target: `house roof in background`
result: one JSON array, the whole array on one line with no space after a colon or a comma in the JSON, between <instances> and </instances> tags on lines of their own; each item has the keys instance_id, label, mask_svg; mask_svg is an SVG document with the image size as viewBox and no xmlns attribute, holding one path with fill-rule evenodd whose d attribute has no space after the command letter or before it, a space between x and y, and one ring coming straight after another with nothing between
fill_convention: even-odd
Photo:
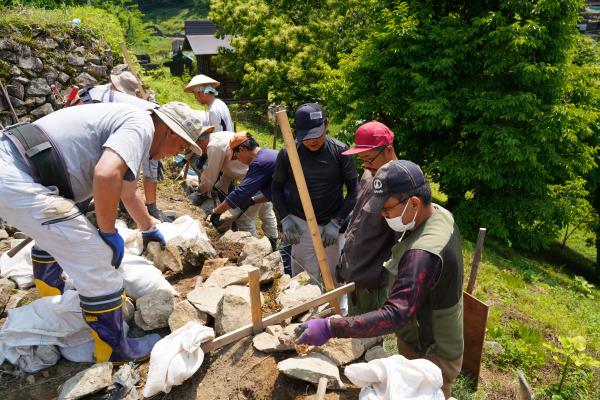
<instances>
[{"instance_id":1,"label":"house roof in background","mask_svg":"<svg viewBox=\"0 0 600 400\"><path fill-rule=\"evenodd\" d=\"M208 20L196 20L192 21L185 21L185 37L186 37L183 49L186 50L191 49L195 55L213 55L218 54L218 48L221 47L230 48L231 36L228 35L221 39L214 36L217 29L215 24Z\"/></svg>"}]
</instances>

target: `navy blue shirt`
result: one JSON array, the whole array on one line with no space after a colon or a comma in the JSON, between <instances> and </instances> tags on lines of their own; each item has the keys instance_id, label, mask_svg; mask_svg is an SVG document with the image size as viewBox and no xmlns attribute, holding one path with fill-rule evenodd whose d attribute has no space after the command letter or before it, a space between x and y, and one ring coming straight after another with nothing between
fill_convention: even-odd
<instances>
[{"instance_id":1,"label":"navy blue shirt","mask_svg":"<svg viewBox=\"0 0 600 400\"><path fill-rule=\"evenodd\" d=\"M224 199L231 208L238 208L245 209L249 206L251 197L260 191L270 202L271 198L271 193L272 177L275 169L275 165L278 154L278 151L269 149L261 148L250 164L246 175L242 182Z\"/></svg>"}]
</instances>

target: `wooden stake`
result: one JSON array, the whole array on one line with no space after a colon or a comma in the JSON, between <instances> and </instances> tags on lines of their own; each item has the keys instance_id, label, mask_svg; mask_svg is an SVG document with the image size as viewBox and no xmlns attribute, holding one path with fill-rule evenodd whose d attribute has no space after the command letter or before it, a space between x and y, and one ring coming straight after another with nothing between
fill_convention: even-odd
<instances>
[{"instance_id":1,"label":"wooden stake","mask_svg":"<svg viewBox=\"0 0 600 400\"><path fill-rule=\"evenodd\" d=\"M250 298L251 310L252 316L252 320L253 334L258 334L263 330L262 319L261 301L260 294L260 270L256 268L248 273L249 280Z\"/></svg>"},{"instance_id":2,"label":"wooden stake","mask_svg":"<svg viewBox=\"0 0 600 400\"><path fill-rule=\"evenodd\" d=\"M304 175L289 122L286 110L281 110L276 113L277 118L288 154L294 177L298 190L314 248L319 265L324 284L327 290L333 290L335 286L329 267L329 264L325 252L315 214L306 183ZM338 314L342 314L337 298L331 303Z\"/></svg>"},{"instance_id":3,"label":"wooden stake","mask_svg":"<svg viewBox=\"0 0 600 400\"><path fill-rule=\"evenodd\" d=\"M263 328L271 325L275 325L280 323L299 314L326 303L331 303L339 297L355 290L355 283L349 283L320 296L312 300L286 310L281 311L265 318L262 321ZM201 346L204 352L211 352L236 341L253 334L253 325L250 324L218 337L211 341L205 343Z\"/></svg>"},{"instance_id":4,"label":"wooden stake","mask_svg":"<svg viewBox=\"0 0 600 400\"><path fill-rule=\"evenodd\" d=\"M326 392L328 381L329 380L325 377L320 377L318 384L317 391L315 395L315 400L324 400Z\"/></svg>"},{"instance_id":5,"label":"wooden stake","mask_svg":"<svg viewBox=\"0 0 600 400\"><path fill-rule=\"evenodd\" d=\"M138 83L138 88L140 92L140 94L144 100L147 100L147 95L143 88L143 87L142 83L139 77L136 73L133 67L133 64L129 55L127 47L125 43L124 42L120 44L123 55L131 73L134 75Z\"/></svg>"},{"instance_id":6,"label":"wooden stake","mask_svg":"<svg viewBox=\"0 0 600 400\"><path fill-rule=\"evenodd\" d=\"M8 104L12 114L14 121L15 124L19 122L18 116L17 115L9 98L9 96L6 88L1 80L0 81L0 87L3 93L3 95L7 104Z\"/></svg>"},{"instance_id":7,"label":"wooden stake","mask_svg":"<svg viewBox=\"0 0 600 400\"><path fill-rule=\"evenodd\" d=\"M472 266L468 283L466 291L467 293L472 294L474 289L476 279L484 242L484 240L486 233L486 228L480 228L479 230L478 237L474 254Z\"/></svg>"}]
</instances>

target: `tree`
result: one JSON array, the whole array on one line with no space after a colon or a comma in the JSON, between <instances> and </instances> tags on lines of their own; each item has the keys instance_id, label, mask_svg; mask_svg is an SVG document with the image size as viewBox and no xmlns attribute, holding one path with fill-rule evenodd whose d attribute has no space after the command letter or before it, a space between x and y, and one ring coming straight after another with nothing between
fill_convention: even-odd
<instances>
[{"instance_id":1,"label":"tree","mask_svg":"<svg viewBox=\"0 0 600 400\"><path fill-rule=\"evenodd\" d=\"M339 68L333 68L322 82L328 108L334 117L350 126L357 120L377 119L392 127L403 156L420 163L448 197L448 205L467 234L480 226L487 226L491 235L524 247L539 248L554 239L562 225L560 202L556 195L558 187L589 173L595 163L596 149L591 142L597 133L598 110L577 97L573 90L573 61L578 35L576 28L581 1L572 0L448 1L431 2L425 0L401 2L388 0L371 3L370 25L365 36L351 53L340 57Z\"/></svg>"}]
</instances>

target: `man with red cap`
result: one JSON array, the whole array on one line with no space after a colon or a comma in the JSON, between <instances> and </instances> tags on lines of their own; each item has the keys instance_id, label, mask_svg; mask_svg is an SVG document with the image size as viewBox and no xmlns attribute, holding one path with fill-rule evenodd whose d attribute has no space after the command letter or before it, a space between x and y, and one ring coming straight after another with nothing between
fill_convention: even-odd
<instances>
[{"instance_id":1,"label":"man with red cap","mask_svg":"<svg viewBox=\"0 0 600 400\"><path fill-rule=\"evenodd\" d=\"M356 289L349 297L349 315L357 315L377 309L385 302L387 295L388 272L383 266L385 261L389 259L391 249L395 241L395 234L380 214L369 213L364 210L365 205L373 195L372 183L373 177L379 168L389 162L397 159L393 146L394 134L386 125L376 121L372 121L362 125L357 128L354 147L342 153L347 156L356 154L363 164L364 172L359 183L358 194L346 233L346 239L338 270L338 280L356 283Z\"/></svg>"}]
</instances>

